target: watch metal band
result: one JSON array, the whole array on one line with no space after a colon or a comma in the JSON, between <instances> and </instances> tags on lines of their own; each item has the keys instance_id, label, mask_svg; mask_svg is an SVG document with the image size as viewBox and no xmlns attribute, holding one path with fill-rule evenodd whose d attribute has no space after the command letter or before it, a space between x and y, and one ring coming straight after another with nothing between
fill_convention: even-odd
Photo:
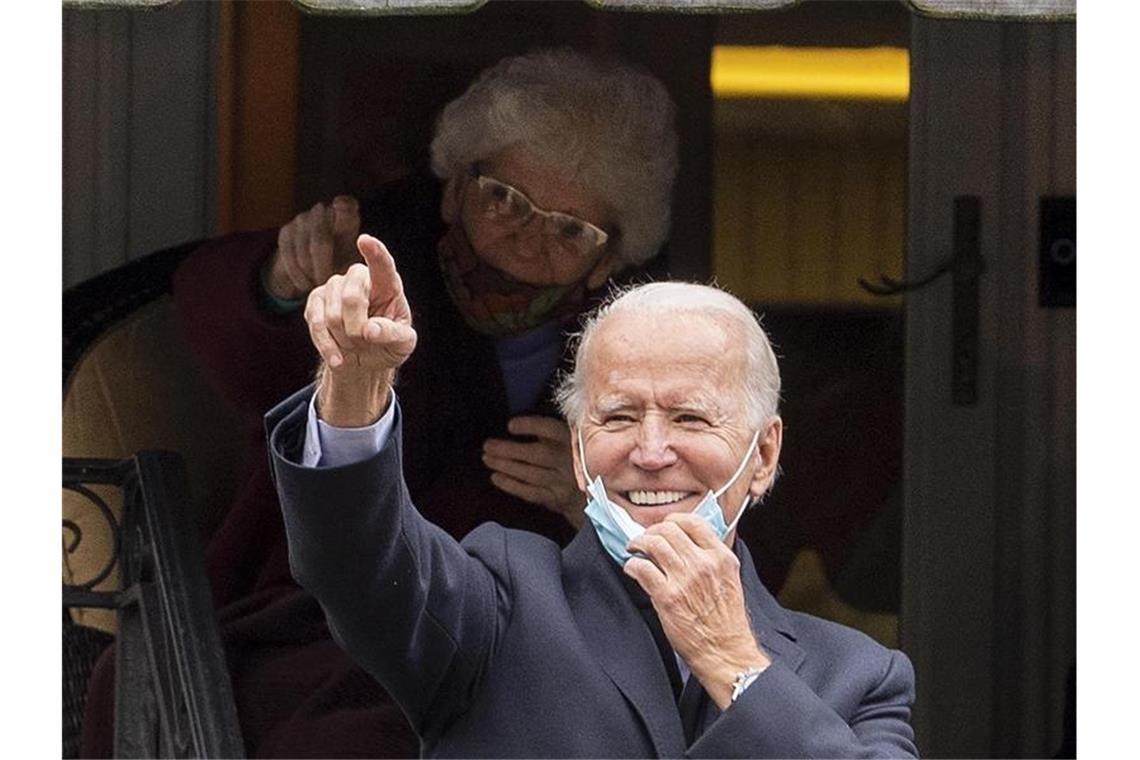
<instances>
[{"instance_id":1,"label":"watch metal band","mask_svg":"<svg viewBox=\"0 0 1140 760\"><path fill-rule=\"evenodd\" d=\"M752 668L739 672L736 676L733 683L733 690L730 697L730 702L735 702L739 697L756 679L769 666Z\"/></svg>"}]
</instances>

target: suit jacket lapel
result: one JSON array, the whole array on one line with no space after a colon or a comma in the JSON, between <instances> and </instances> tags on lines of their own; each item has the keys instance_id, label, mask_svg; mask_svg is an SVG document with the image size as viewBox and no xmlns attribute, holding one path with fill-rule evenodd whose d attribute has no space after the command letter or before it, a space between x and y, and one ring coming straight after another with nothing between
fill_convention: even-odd
<instances>
[{"instance_id":1,"label":"suit jacket lapel","mask_svg":"<svg viewBox=\"0 0 1140 760\"><path fill-rule=\"evenodd\" d=\"M762 584L749 551L742 540L737 539L734 548L741 562L741 577L746 606L755 635L762 648L774 659L779 659L793 671L798 670L805 657L804 651L796 642L797 637L791 618Z\"/></svg>"},{"instance_id":2,"label":"suit jacket lapel","mask_svg":"<svg viewBox=\"0 0 1140 760\"><path fill-rule=\"evenodd\" d=\"M612 561L602 548L592 527L587 522L564 552L567 596L582 634L597 657L600 665L638 713L650 734L658 756L673 757L682 756L688 746L671 687L652 636L625 588ZM802 664L806 655L797 642L792 620L760 581L748 548L738 539L734 548L741 562L741 577L746 607L754 633L766 653L796 672ZM720 715L719 709L705 696L706 705L700 717L701 726L707 727Z\"/></svg>"},{"instance_id":3,"label":"suit jacket lapel","mask_svg":"<svg viewBox=\"0 0 1140 760\"><path fill-rule=\"evenodd\" d=\"M749 551L742 540L737 539L734 549L741 563L741 576L746 608L754 634L764 651L774 660L780 660L793 671L797 671L804 661L805 653L796 641L796 634L790 617L761 583ZM701 690L704 701L703 710L699 717L702 734L719 716L722 710Z\"/></svg>"},{"instance_id":4,"label":"suit jacket lapel","mask_svg":"<svg viewBox=\"0 0 1140 760\"><path fill-rule=\"evenodd\" d=\"M687 745L691 746L694 741L703 733L709 722L708 715L709 707L715 707L704 688L695 676L690 675L684 686L678 707Z\"/></svg>"},{"instance_id":5,"label":"suit jacket lapel","mask_svg":"<svg viewBox=\"0 0 1140 760\"><path fill-rule=\"evenodd\" d=\"M602 668L638 713L649 733L658 757L678 757L684 754L686 744L671 685L662 663L658 649L648 628L623 585L617 569L602 548L592 527L587 522L564 552L567 596L581 632Z\"/></svg>"}]
</instances>

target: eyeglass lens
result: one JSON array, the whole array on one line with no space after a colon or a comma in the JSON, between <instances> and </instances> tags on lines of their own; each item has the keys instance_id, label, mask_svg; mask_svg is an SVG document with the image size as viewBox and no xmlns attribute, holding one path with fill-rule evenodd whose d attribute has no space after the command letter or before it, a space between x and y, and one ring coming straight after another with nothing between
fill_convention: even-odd
<instances>
[{"instance_id":1,"label":"eyeglass lens","mask_svg":"<svg viewBox=\"0 0 1140 760\"><path fill-rule=\"evenodd\" d=\"M481 204L487 213L499 220L515 223L526 223L536 214L541 215L544 234L586 252L604 243L604 233L571 215L537 209L530 200L517 189L481 174L477 179Z\"/></svg>"}]
</instances>

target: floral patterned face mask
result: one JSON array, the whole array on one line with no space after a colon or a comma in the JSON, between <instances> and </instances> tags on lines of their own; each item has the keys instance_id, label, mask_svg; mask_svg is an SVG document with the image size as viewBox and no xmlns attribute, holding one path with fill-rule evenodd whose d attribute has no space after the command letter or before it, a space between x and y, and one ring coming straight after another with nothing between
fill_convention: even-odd
<instances>
[{"instance_id":1,"label":"floral patterned face mask","mask_svg":"<svg viewBox=\"0 0 1140 760\"><path fill-rule=\"evenodd\" d=\"M461 223L454 223L437 245L443 277L450 296L467 324L479 333L493 337L503 337L522 334L547 322L573 316L582 311L587 292L585 283L590 273L567 285L536 286L521 282L484 262L474 251Z\"/></svg>"}]
</instances>

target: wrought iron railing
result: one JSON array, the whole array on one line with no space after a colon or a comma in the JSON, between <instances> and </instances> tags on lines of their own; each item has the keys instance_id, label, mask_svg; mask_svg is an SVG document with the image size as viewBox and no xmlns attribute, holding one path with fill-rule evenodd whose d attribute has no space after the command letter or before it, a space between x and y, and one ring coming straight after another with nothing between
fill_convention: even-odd
<instances>
[{"instance_id":1,"label":"wrought iron railing","mask_svg":"<svg viewBox=\"0 0 1140 760\"><path fill-rule=\"evenodd\" d=\"M244 752L230 681L205 574L201 547L190 510L189 491L181 458L174 453L147 451L125 460L63 459L63 487L85 496L109 523L114 536L112 555L98 576L75 586L63 585L63 607L97 607L117 611L114 752L115 757L242 757ZM123 491L122 522L117 522L109 505L87 486L98 484L117 486ZM83 539L79 525L65 520L66 550L73 551ZM97 591L93 588L110 575L118 563L121 580L117 591Z\"/></svg>"}]
</instances>

